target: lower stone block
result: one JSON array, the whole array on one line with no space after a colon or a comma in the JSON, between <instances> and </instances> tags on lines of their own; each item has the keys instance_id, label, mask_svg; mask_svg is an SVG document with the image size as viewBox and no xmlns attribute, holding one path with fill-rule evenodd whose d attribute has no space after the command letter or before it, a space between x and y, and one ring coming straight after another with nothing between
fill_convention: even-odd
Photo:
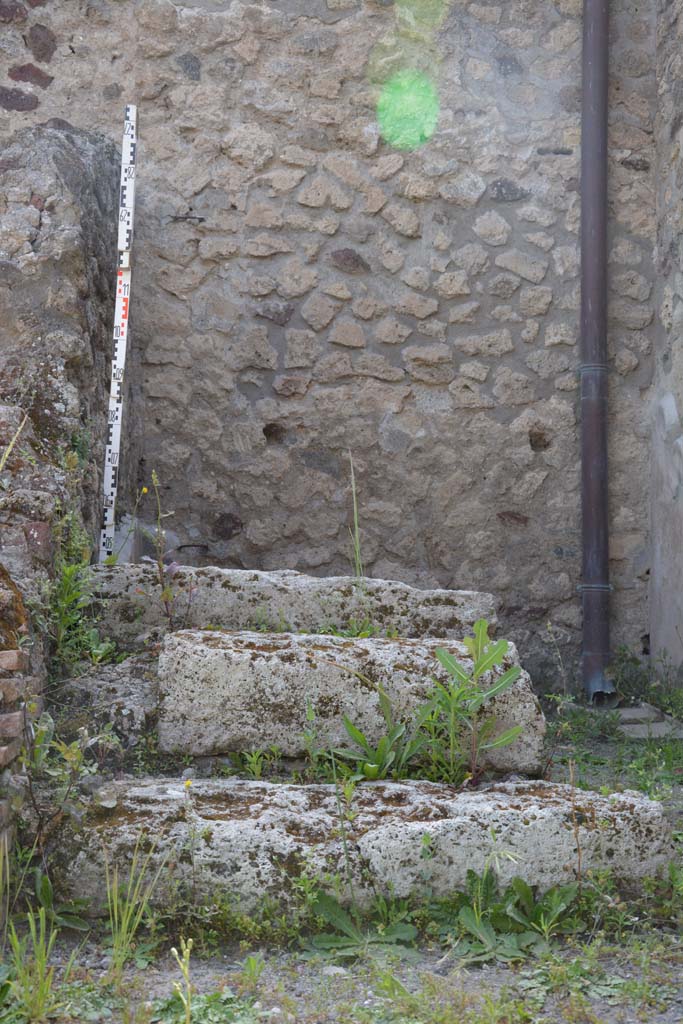
<instances>
[{"instance_id":1,"label":"lower stone block","mask_svg":"<svg viewBox=\"0 0 683 1024\"><path fill-rule=\"evenodd\" d=\"M295 786L233 780L202 781L186 786L180 781L152 780L136 783L129 780L107 786L106 807L76 835L65 835L60 848L72 895L90 897L95 909L102 909L104 896L104 846L125 875L140 834L145 834L143 849L153 848L152 865L164 865L155 902L162 904L184 883L197 899L213 900L228 894L245 909L255 908L265 896L286 902L293 896L295 879L304 871L321 878L337 875L348 899L348 865L357 901L368 904L376 892L399 897L426 894L444 898L465 885L468 868L482 873L494 848L512 856L499 858L497 870L502 886L516 875L543 889L575 879L578 871L610 869L618 881L630 884L665 871L672 854L672 836L661 805L633 792L604 796L563 785L533 782L492 784L475 791L454 791L452 787L423 782L360 784L341 822L334 785ZM429 836L430 858L424 858L425 836ZM346 831L347 862L341 830Z\"/></svg>"}]
</instances>

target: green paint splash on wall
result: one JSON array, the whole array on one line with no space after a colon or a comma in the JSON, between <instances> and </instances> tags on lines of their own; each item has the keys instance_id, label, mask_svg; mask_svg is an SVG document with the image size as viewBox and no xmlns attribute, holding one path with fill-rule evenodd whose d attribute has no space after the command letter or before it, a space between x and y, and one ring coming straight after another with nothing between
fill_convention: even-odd
<instances>
[{"instance_id":1,"label":"green paint splash on wall","mask_svg":"<svg viewBox=\"0 0 683 1024\"><path fill-rule=\"evenodd\" d=\"M379 98L377 111L380 132L384 140L397 149L410 150L416 149L429 140L435 131L439 112L439 98L435 87L426 74L413 70L405 70L393 75L384 85Z\"/></svg>"}]
</instances>

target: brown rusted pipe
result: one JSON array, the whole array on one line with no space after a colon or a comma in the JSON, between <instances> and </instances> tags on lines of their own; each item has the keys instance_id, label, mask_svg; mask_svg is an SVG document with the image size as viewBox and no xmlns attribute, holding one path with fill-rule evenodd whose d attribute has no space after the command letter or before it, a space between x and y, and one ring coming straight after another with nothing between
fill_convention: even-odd
<instances>
[{"instance_id":1,"label":"brown rusted pipe","mask_svg":"<svg viewBox=\"0 0 683 1024\"><path fill-rule=\"evenodd\" d=\"M583 616L582 672L585 690L590 700L600 702L614 692L613 684L604 676L610 657L609 624L608 501L607 396L607 149L609 26L608 0L584 0L581 171L581 348L580 383L581 411L582 515L583 574L581 587Z\"/></svg>"}]
</instances>

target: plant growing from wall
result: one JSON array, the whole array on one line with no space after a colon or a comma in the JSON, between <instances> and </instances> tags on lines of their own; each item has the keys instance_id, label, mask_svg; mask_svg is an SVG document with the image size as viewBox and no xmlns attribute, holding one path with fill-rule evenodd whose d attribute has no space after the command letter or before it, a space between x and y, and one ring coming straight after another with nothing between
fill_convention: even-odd
<instances>
[{"instance_id":1,"label":"plant growing from wall","mask_svg":"<svg viewBox=\"0 0 683 1024\"><path fill-rule=\"evenodd\" d=\"M55 736L55 724L49 713L43 712L33 724L26 719L24 734L24 744L20 756L20 763L26 778L29 803L32 810L32 845L46 862L46 846L52 833L65 815L78 812L78 801L73 799L78 783L86 776L96 771L96 764L86 761L86 753L99 739L92 739L85 730L80 730L77 738L68 744Z\"/></svg>"},{"instance_id":2,"label":"plant growing from wall","mask_svg":"<svg viewBox=\"0 0 683 1024\"><path fill-rule=\"evenodd\" d=\"M49 639L51 647L51 669L53 677L59 677L72 670L81 660L97 665L112 659L117 651L113 641L101 637L92 609L93 603L92 572L90 566L92 543L75 512L67 512L57 520L54 530L55 548L54 577L45 587L39 600L33 602L31 609L33 622L38 632Z\"/></svg>"},{"instance_id":3,"label":"plant growing from wall","mask_svg":"<svg viewBox=\"0 0 683 1024\"><path fill-rule=\"evenodd\" d=\"M175 624L175 609L177 594L174 590L172 581L178 567L174 561L168 561L168 553L166 549L166 536L162 521L175 513L162 511L159 477L154 469L152 475L152 485L155 503L156 523L154 533L150 535L154 546L154 557L143 559L154 563L158 584L160 588L160 600L167 620L168 628L172 630Z\"/></svg>"}]
</instances>

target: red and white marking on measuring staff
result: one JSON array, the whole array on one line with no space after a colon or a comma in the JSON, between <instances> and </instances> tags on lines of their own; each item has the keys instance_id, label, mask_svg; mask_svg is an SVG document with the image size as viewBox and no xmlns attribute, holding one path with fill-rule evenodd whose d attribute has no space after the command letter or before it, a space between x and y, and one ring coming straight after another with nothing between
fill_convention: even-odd
<instances>
[{"instance_id":1,"label":"red and white marking on measuring staff","mask_svg":"<svg viewBox=\"0 0 683 1024\"><path fill-rule=\"evenodd\" d=\"M133 234L137 137L137 108L133 105L126 105L123 133L118 228L118 250L111 381L108 414L108 424L104 471L104 495L102 525L98 561L103 562L114 552L115 510L119 475L124 376L126 358L131 287L131 254Z\"/></svg>"}]
</instances>

